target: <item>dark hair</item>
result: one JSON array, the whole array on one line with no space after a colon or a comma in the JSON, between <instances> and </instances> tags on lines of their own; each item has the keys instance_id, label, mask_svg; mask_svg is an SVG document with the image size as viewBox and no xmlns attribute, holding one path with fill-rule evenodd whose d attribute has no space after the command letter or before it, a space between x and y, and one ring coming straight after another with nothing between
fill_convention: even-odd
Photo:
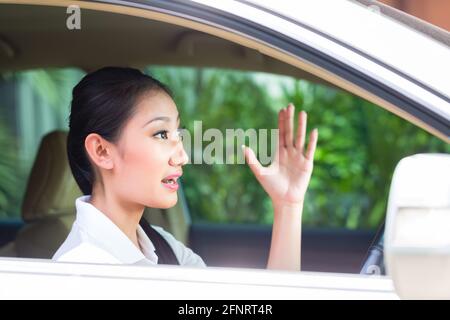
<instances>
[{"instance_id":1,"label":"dark hair","mask_svg":"<svg viewBox=\"0 0 450 320\"><path fill-rule=\"evenodd\" d=\"M91 133L96 133L111 142L116 142L119 138L122 130L127 121L134 114L136 104L143 95L152 91L161 91L173 97L169 88L158 80L136 69L117 67L105 67L84 76L74 88L72 94L71 110L69 122L69 131L67 139L67 153L70 167L73 175L82 192L86 195L91 194L95 178L95 173L88 158L84 145L86 137Z\"/></svg>"}]
</instances>

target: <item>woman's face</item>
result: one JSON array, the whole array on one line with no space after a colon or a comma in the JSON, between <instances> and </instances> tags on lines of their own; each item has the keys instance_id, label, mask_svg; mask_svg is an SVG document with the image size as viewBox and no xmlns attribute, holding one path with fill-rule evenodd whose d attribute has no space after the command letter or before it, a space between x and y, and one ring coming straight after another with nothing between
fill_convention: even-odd
<instances>
[{"instance_id":1,"label":"woman's face","mask_svg":"<svg viewBox=\"0 0 450 320\"><path fill-rule=\"evenodd\" d=\"M176 106L172 99L165 93L160 91L154 91L140 99L136 106L135 113L128 121L123 130L114 152L114 168L111 177L115 193L122 199L149 207L160 208L168 208L174 206L177 201L177 191L178 187L177 180L182 175L182 166L187 163L188 157L184 149L179 132L179 114Z\"/></svg>"}]
</instances>

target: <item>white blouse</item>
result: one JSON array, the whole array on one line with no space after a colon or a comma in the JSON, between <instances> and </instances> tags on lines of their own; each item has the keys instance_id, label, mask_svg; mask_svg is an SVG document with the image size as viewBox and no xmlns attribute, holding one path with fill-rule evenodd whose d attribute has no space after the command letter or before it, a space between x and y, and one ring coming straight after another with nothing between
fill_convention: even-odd
<instances>
[{"instance_id":1,"label":"white blouse","mask_svg":"<svg viewBox=\"0 0 450 320\"><path fill-rule=\"evenodd\" d=\"M158 262L158 257L155 252L155 247L139 224L137 229L138 241L142 251L138 249L126 235L104 214L89 202L90 194L76 199L75 203L77 212L76 219L68 236L64 242L53 256L52 260L64 262L96 263L105 264L125 264L156 265ZM152 225L153 228L163 236L173 250L181 266L206 267L206 265L202 259L190 249L181 242L177 240L168 232L158 226Z\"/></svg>"}]
</instances>

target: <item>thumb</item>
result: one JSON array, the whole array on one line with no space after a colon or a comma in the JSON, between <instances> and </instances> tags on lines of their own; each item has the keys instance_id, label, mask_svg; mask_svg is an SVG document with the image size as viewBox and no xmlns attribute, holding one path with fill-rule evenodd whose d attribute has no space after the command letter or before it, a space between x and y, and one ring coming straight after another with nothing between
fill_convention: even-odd
<instances>
[{"instance_id":1,"label":"thumb","mask_svg":"<svg viewBox=\"0 0 450 320\"><path fill-rule=\"evenodd\" d=\"M252 149L243 145L241 145L244 155L244 157L247 163L254 174L258 177L262 174L263 168L257 159Z\"/></svg>"}]
</instances>

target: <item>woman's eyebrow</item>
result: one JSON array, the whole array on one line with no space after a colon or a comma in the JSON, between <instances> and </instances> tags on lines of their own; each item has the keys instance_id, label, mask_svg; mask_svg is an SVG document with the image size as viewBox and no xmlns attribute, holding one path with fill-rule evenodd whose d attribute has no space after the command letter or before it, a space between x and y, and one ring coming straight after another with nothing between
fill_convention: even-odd
<instances>
[{"instance_id":1,"label":"woman's eyebrow","mask_svg":"<svg viewBox=\"0 0 450 320\"><path fill-rule=\"evenodd\" d=\"M170 122L171 120L171 118L167 116L158 116L160 117L156 117L150 120L143 125L143 127L144 127L152 122L157 121L163 121ZM180 120L180 115L178 114L176 121L178 122L179 118Z\"/></svg>"}]
</instances>

